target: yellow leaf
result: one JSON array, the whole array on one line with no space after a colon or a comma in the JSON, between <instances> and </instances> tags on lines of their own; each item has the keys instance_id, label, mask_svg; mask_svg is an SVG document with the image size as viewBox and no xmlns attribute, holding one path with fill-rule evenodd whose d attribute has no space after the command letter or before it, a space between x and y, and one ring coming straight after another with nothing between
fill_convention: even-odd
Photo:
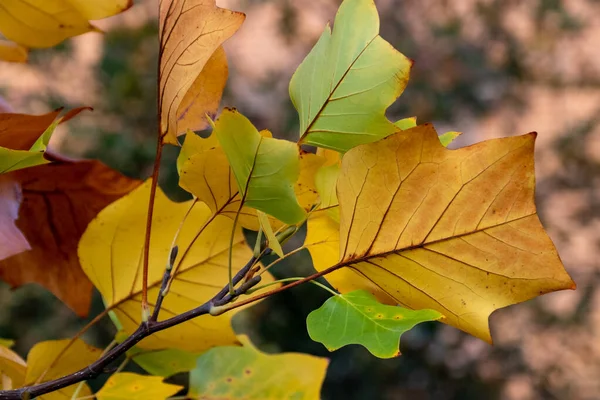
<instances>
[{"instance_id":1,"label":"yellow leaf","mask_svg":"<svg viewBox=\"0 0 600 400\"><path fill-rule=\"evenodd\" d=\"M213 213L227 216L233 219L238 211L240 198L235 178L229 164L227 157L216 139L215 135L211 135L207 138L202 138L192 133L188 133L177 161L180 177L180 186L207 204ZM300 205L307 212L319 200L314 183L314 176L324 161L321 157L308 153L300 153L300 175L294 186L294 191ZM256 231L260 228L255 209L243 206L238 222L242 227ZM274 218L269 217L270 224L276 229L284 225Z\"/></svg>"},{"instance_id":2,"label":"yellow leaf","mask_svg":"<svg viewBox=\"0 0 600 400\"><path fill-rule=\"evenodd\" d=\"M265 354L254 347L245 335L238 338L245 345L241 347L218 347L210 350L198 358L197 367L190 372L190 388L188 396L195 399L218 400L276 400L283 399L306 400L316 400L320 398L321 386L324 380L328 363L327 359L299 353Z\"/></svg>"},{"instance_id":3,"label":"yellow leaf","mask_svg":"<svg viewBox=\"0 0 600 400\"><path fill-rule=\"evenodd\" d=\"M133 400L148 400L146 399L158 400L165 399L175 394L184 387L175 385L164 383L162 377L154 376L147 376L126 372L112 374L105 384L96 394L97 400L120 400L124 399Z\"/></svg>"},{"instance_id":4,"label":"yellow leaf","mask_svg":"<svg viewBox=\"0 0 600 400\"><path fill-rule=\"evenodd\" d=\"M68 2L78 9L81 14L88 20L94 20L101 19L118 14L130 8L133 4L133 0L68 0Z\"/></svg>"},{"instance_id":5,"label":"yellow leaf","mask_svg":"<svg viewBox=\"0 0 600 400\"><path fill-rule=\"evenodd\" d=\"M204 113L215 113L228 72L223 69L226 61L222 50L218 50L223 42L233 35L245 20L244 14L216 7L215 0L164 0L159 5L160 44L159 67L159 104L161 127L164 142L177 145L177 136L184 133L187 129L199 129L208 125ZM194 126L184 126L180 119L186 123L192 122ZM211 82L210 86L205 86L206 82ZM206 67L208 72L202 73Z\"/></svg>"},{"instance_id":6,"label":"yellow leaf","mask_svg":"<svg viewBox=\"0 0 600 400\"><path fill-rule=\"evenodd\" d=\"M13 62L26 62L28 58L28 54L27 49L15 43L5 40L0 39L0 60L8 61Z\"/></svg>"},{"instance_id":7,"label":"yellow leaf","mask_svg":"<svg viewBox=\"0 0 600 400\"><path fill-rule=\"evenodd\" d=\"M341 214L340 233L340 262L363 280L376 285L397 303L415 309L434 308L446 317L445 322L487 341L491 341L487 318L496 309L527 300L545 293L576 287L566 272L550 239L546 234L537 216L534 201L534 175L533 154L535 134L488 141L457 150L447 150L441 144L432 125L424 125L389 136L383 140L352 149L344 155L337 188Z\"/></svg>"},{"instance_id":8,"label":"yellow leaf","mask_svg":"<svg viewBox=\"0 0 600 400\"><path fill-rule=\"evenodd\" d=\"M113 308L125 331L130 334L138 327L141 321L140 305L141 299L142 254L150 185L148 181L131 193L108 206L90 223L79 244L79 257L84 271L103 296L105 306ZM169 294L165 298L159 319L165 319L197 307L214 296L228 281L228 250L233 224L230 218L212 213L206 204L198 201L193 207L180 230L177 242L179 254L175 261L174 278ZM234 333L230 326L231 314L227 313L217 317L203 316L155 334L141 342L140 347L157 349L178 348L190 351L201 351L216 345L231 344L236 342ZM162 191L158 189L154 208L149 263L148 298L152 301L156 299L174 235L193 202L175 203L168 199ZM241 228L237 227L234 239L233 266L242 266L246 264L252 255L244 240ZM263 275L267 283L272 277Z\"/></svg>"},{"instance_id":9,"label":"yellow leaf","mask_svg":"<svg viewBox=\"0 0 600 400\"><path fill-rule=\"evenodd\" d=\"M20 356L5 346L0 346L0 377L5 376L10 380L10 387L6 387L0 386L0 390L7 390L9 389L23 386L25 382L26 368L26 363ZM4 385L6 379L2 379L1 385Z\"/></svg>"},{"instance_id":10,"label":"yellow leaf","mask_svg":"<svg viewBox=\"0 0 600 400\"><path fill-rule=\"evenodd\" d=\"M38 343L31 349L27 357L27 369L25 381L25 385L32 385L47 369L48 371L44 377L43 381L47 381L61 377L70 374L91 364L99 358L102 352L100 349L88 345L80 339L77 339L59 359L54 365L52 365L58 356L70 342L70 339L47 341ZM43 395L42 399L47 400L59 400L70 399L78 385L71 385L71 386ZM83 387L78 396L86 396L92 394L88 387L85 383Z\"/></svg>"}]
</instances>

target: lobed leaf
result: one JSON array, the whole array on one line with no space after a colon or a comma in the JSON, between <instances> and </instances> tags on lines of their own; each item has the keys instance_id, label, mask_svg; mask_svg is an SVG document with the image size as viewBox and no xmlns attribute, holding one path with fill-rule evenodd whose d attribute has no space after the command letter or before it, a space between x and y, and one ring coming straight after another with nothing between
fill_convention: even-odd
<instances>
[{"instance_id":1,"label":"lobed leaf","mask_svg":"<svg viewBox=\"0 0 600 400\"><path fill-rule=\"evenodd\" d=\"M175 261L174 278L169 292L164 301L160 314L163 320L199 306L213 297L228 281L228 251L233 225L232 219L219 215L214 215L206 204L197 201L192 207L192 201L176 203L168 199L159 189L156 194L150 249L149 263L148 298L152 301L156 299L175 233L179 229L178 239L179 255ZM131 193L106 207L88 227L79 244L79 258L84 271L102 295L106 306L113 310L126 333L131 334L141 323L140 307L142 288L142 256L150 185L149 180ZM194 352L205 350L213 346L236 343L235 335L230 325L232 315L227 313L216 317L206 317L194 319L155 334L145 339L139 346L148 349L177 348ZM244 266L252 255L245 241L240 227L235 230L233 253L233 266ZM267 273L262 279L269 283L272 279ZM189 214L180 228L181 222L189 209Z\"/></svg>"},{"instance_id":2,"label":"lobed leaf","mask_svg":"<svg viewBox=\"0 0 600 400\"><path fill-rule=\"evenodd\" d=\"M415 311L396 306L384 305L378 302L374 296L363 290L359 290L330 297L321 307L311 312L307 318L307 327L310 338L324 344L330 352L349 344L359 344L364 346L374 355L380 358L390 358L400 355L399 349L400 339L402 334L422 322L438 320L443 316L435 310L419 310Z\"/></svg>"},{"instance_id":3,"label":"lobed leaf","mask_svg":"<svg viewBox=\"0 0 600 400\"><path fill-rule=\"evenodd\" d=\"M159 5L160 50L159 55L159 105L161 134L165 143L178 144L177 137L189 129L200 130L208 127L207 113L214 117L220 101L227 77L226 57L220 45L235 33L245 19L244 14L216 7L215 0L162 0Z\"/></svg>"},{"instance_id":4,"label":"lobed leaf","mask_svg":"<svg viewBox=\"0 0 600 400\"><path fill-rule=\"evenodd\" d=\"M90 346L80 339L76 339L60 358L55 362L58 356L71 341L69 339L38 342L30 351L27 357L27 367L24 385L30 385L37 381L40 376L45 373L42 382L52 380L72 373L89 365L97 360L100 356L102 352L100 349ZM75 384L56 391L44 394L43 400L70 400L78 385L79 384ZM89 388L84 382L83 386L79 392L79 396L87 396L92 394Z\"/></svg>"},{"instance_id":5,"label":"lobed leaf","mask_svg":"<svg viewBox=\"0 0 600 400\"><path fill-rule=\"evenodd\" d=\"M164 383L162 377L154 376L146 376L128 372L120 372L111 375L105 384L95 395L98 400L120 400L124 399L135 400L141 400L154 399L159 400L168 398L180 391L184 387L180 386Z\"/></svg>"},{"instance_id":6,"label":"lobed leaf","mask_svg":"<svg viewBox=\"0 0 600 400\"><path fill-rule=\"evenodd\" d=\"M294 191L294 185L300 175L299 150L295 143L270 137L270 133L266 132L261 135L248 119L235 110L225 109L215 124L213 134L217 137L233 171L242 200L244 205L267 213L287 224L294 224L300 222L306 214L303 208L299 204Z\"/></svg>"},{"instance_id":7,"label":"lobed leaf","mask_svg":"<svg viewBox=\"0 0 600 400\"><path fill-rule=\"evenodd\" d=\"M263 353L253 347L246 337L240 337L245 347L218 347L210 350L198 358L197 366L190 374L190 390L187 396L209 400L225 399L232 400L276 400L283 399L306 400L320 400L320 391L325 375L329 360L323 358L297 353L288 353L272 355Z\"/></svg>"},{"instance_id":8,"label":"lobed leaf","mask_svg":"<svg viewBox=\"0 0 600 400\"><path fill-rule=\"evenodd\" d=\"M379 18L373 0L344 0L337 13L333 32L327 27L312 50L295 72L290 83L290 96L300 118L300 142L344 152L360 144L373 142L397 131L397 127L385 117L385 111L402 93L407 83L412 62L379 36Z\"/></svg>"},{"instance_id":9,"label":"lobed leaf","mask_svg":"<svg viewBox=\"0 0 600 400\"><path fill-rule=\"evenodd\" d=\"M11 208L19 211L16 226L30 246L31 250L15 254L0 261L0 278L14 287L33 282L40 284L49 290L80 316L87 315L92 295L92 284L82 270L76 251L79 241L89 222L107 205L118 199L138 186L141 182L126 177L97 161L87 160L78 161L62 160L53 154L55 162L46 165L14 171L4 176L7 183L13 190L0 192L0 202L6 202L5 213ZM5 232L11 226L8 220L2 218L0 229ZM14 197L15 189L21 192L22 202L19 209L18 197ZM9 247L15 246L13 250L17 248L17 242L11 240Z\"/></svg>"},{"instance_id":10,"label":"lobed leaf","mask_svg":"<svg viewBox=\"0 0 600 400\"><path fill-rule=\"evenodd\" d=\"M340 261L354 274L345 276L353 290L364 281L371 288L376 285L382 300L414 309L430 308L445 314L445 322L487 341L491 341L487 318L496 309L527 300L542 294L563 289L571 289L576 286L564 269L552 243L544 231L535 211L533 155L535 134L488 141L457 150L448 150L443 147L431 125L423 125L391 136L378 142L357 147L344 155L337 189L341 212L340 233ZM345 293L346 281L338 281L333 285Z\"/></svg>"}]
</instances>

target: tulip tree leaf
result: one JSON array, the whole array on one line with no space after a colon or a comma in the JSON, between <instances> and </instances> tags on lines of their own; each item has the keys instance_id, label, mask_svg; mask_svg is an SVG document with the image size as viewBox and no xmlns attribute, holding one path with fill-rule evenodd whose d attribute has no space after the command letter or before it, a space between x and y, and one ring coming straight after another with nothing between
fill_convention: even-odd
<instances>
[{"instance_id":1,"label":"tulip tree leaf","mask_svg":"<svg viewBox=\"0 0 600 400\"><path fill-rule=\"evenodd\" d=\"M211 349L198 358L197 366L190 374L190 390L188 394L191 398L200 398L210 400L224 399L233 400L277 400L281 399L312 400L320 398L320 392L328 364L327 359L299 353L265 354L252 346L247 338L243 336L239 339L244 343L244 347L219 347Z\"/></svg>"},{"instance_id":2,"label":"tulip tree leaf","mask_svg":"<svg viewBox=\"0 0 600 400\"><path fill-rule=\"evenodd\" d=\"M491 341L488 324L489 315L496 309L524 301L548 292L574 288L575 284L565 270L552 242L543 229L535 210L533 154L535 134L492 140L456 150L449 150L442 146L432 125L423 125L393 135L377 142L356 147L345 154L337 184L337 191L340 208L340 264L349 270L331 284L341 292L357 289L364 283L366 291L378 287L374 293L382 302L402 305L412 309L435 309L445 316L445 322L484 340ZM307 240L316 242L310 231Z\"/></svg>"},{"instance_id":3,"label":"tulip tree leaf","mask_svg":"<svg viewBox=\"0 0 600 400\"><path fill-rule=\"evenodd\" d=\"M349 344L359 344L364 346L374 355L380 358L391 358L399 355L399 345L401 335L421 322L438 320L443 316L435 310L419 310L415 311L400 307L381 304L372 294L363 290L359 290L330 297L321 307L311 312L307 319L307 326L310 337L314 340L324 344L330 352Z\"/></svg>"},{"instance_id":4,"label":"tulip tree leaf","mask_svg":"<svg viewBox=\"0 0 600 400\"><path fill-rule=\"evenodd\" d=\"M314 47L293 75L289 88L292 101L300 116L300 142L344 152L357 145L375 141L395 132L398 128L385 117L385 111L402 93L407 83L412 62L379 36L379 18L374 2L370 0L344 0L337 13L333 31L327 27Z\"/></svg>"},{"instance_id":5,"label":"tulip tree leaf","mask_svg":"<svg viewBox=\"0 0 600 400\"><path fill-rule=\"evenodd\" d=\"M207 113L213 118L218 108L227 78L227 62L221 44L237 31L245 19L245 14L217 7L215 0L162 0L159 5L159 29L160 41L159 64L159 95L160 129L164 143L177 144L177 136L184 134L188 129L199 130L208 127Z\"/></svg>"},{"instance_id":6,"label":"tulip tree leaf","mask_svg":"<svg viewBox=\"0 0 600 400\"><path fill-rule=\"evenodd\" d=\"M128 356L137 364L150 374L160 376L166 378L178 373L190 371L195 367L198 354L176 349L150 350L146 350L136 347L134 347L127 352Z\"/></svg>"},{"instance_id":7,"label":"tulip tree leaf","mask_svg":"<svg viewBox=\"0 0 600 400\"><path fill-rule=\"evenodd\" d=\"M157 296L175 232L179 230L177 245L180 253L175 261L172 285L165 299L158 319L166 319L194 308L212 298L228 281L228 257L233 221L225 216L213 215L207 205L197 201L190 210L192 200L180 203L173 202L159 189L156 193L149 261L148 299L152 307ZM140 305L142 290L141 274L147 207L151 183L147 181L130 193L106 207L88 226L79 244L79 257L83 270L102 295L106 306L112 309L127 334L134 332L141 323ZM233 344L237 342L231 326L232 312L214 317L194 319L148 337L137 346L146 349L177 348L192 352L198 352L217 345ZM237 227L234 233L233 250L233 265L244 265L251 258L252 253L245 242L241 228ZM273 281L270 275L263 274L263 282ZM190 209L184 224L180 223Z\"/></svg>"},{"instance_id":8,"label":"tulip tree leaf","mask_svg":"<svg viewBox=\"0 0 600 400\"><path fill-rule=\"evenodd\" d=\"M274 139L268 134L260 134L248 119L234 109L225 109L214 125L213 134L216 135L234 173L239 191L246 206L262 211L288 224L293 224L302 220L306 214L303 208L299 204L294 191L294 185L300 175L299 150L296 144L285 140Z\"/></svg>"}]
</instances>

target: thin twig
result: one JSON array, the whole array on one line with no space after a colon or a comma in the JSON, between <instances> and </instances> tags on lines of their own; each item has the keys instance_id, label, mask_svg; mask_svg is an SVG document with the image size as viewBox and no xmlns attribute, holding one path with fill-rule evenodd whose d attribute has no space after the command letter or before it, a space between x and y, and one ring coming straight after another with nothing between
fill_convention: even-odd
<instances>
[{"instance_id":1,"label":"thin twig","mask_svg":"<svg viewBox=\"0 0 600 400\"><path fill-rule=\"evenodd\" d=\"M148 289L148 278L149 258L152 221L155 198L157 188L163 145L161 135L158 136L157 143L157 149L153 168L147 216L144 246L142 289L142 297L141 301L142 309L142 321L147 321L149 316L149 311L147 295Z\"/></svg>"},{"instance_id":2,"label":"thin twig","mask_svg":"<svg viewBox=\"0 0 600 400\"><path fill-rule=\"evenodd\" d=\"M235 290L233 295L229 293L229 282L211 300L193 309L163 321L148 321L142 324L126 339L89 366L78 371L60 378L39 384L11 390L0 391L0 400L20 400L26 398L34 398L95 377L104 372L105 368L138 343L145 338L157 332L164 330L205 314L217 315L253 302L310 281L334 271L346 265L341 263L302 279L276 289L236 303L230 303L235 299L249 290L260 282L260 276L256 276L243 283L240 287ZM247 273L258 260L253 256L248 263L232 278L235 286L243 280Z\"/></svg>"}]
</instances>

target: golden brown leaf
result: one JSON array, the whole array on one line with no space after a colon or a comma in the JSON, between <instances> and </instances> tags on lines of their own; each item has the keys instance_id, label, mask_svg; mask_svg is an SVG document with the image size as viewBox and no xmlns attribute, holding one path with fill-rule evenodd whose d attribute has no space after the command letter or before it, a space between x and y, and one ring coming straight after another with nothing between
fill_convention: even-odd
<instances>
[{"instance_id":1,"label":"golden brown leaf","mask_svg":"<svg viewBox=\"0 0 600 400\"><path fill-rule=\"evenodd\" d=\"M17 226L31 245L32 250L15 255L0 262L0 278L14 287L33 282L41 284L56 295L80 316L87 315L91 298L92 285L81 269L77 256L77 247L79 240L87 225L104 207L135 188L141 183L126 177L97 161L63 161L55 163L21 170L6 174L13 180L21 184L23 198Z\"/></svg>"},{"instance_id":2,"label":"golden brown leaf","mask_svg":"<svg viewBox=\"0 0 600 400\"><path fill-rule=\"evenodd\" d=\"M208 125L204 113L214 113L221 97L227 74L223 69L226 61L222 50L218 50L223 42L233 35L245 20L244 14L216 7L215 0L161 0L159 6L160 44L159 67L159 105L162 137L165 143L177 144L177 136L184 133L188 128L197 129ZM179 121L192 122L196 126L185 126ZM208 72L202 74L206 67Z\"/></svg>"},{"instance_id":3,"label":"golden brown leaf","mask_svg":"<svg viewBox=\"0 0 600 400\"><path fill-rule=\"evenodd\" d=\"M566 272L550 239L546 234L537 216L534 201L534 179L533 156L535 134L488 141L457 150L443 148L432 125L423 125L391 136L378 142L357 147L344 155L337 189L341 212L340 231L341 264L355 271L333 285L346 292L348 283L355 288L360 281L365 282L371 290L374 284L380 288L383 298L414 309L433 308L446 316L445 322L485 340L491 341L487 318L496 309L527 300L542 294L558 290L574 288L574 283Z\"/></svg>"}]
</instances>

